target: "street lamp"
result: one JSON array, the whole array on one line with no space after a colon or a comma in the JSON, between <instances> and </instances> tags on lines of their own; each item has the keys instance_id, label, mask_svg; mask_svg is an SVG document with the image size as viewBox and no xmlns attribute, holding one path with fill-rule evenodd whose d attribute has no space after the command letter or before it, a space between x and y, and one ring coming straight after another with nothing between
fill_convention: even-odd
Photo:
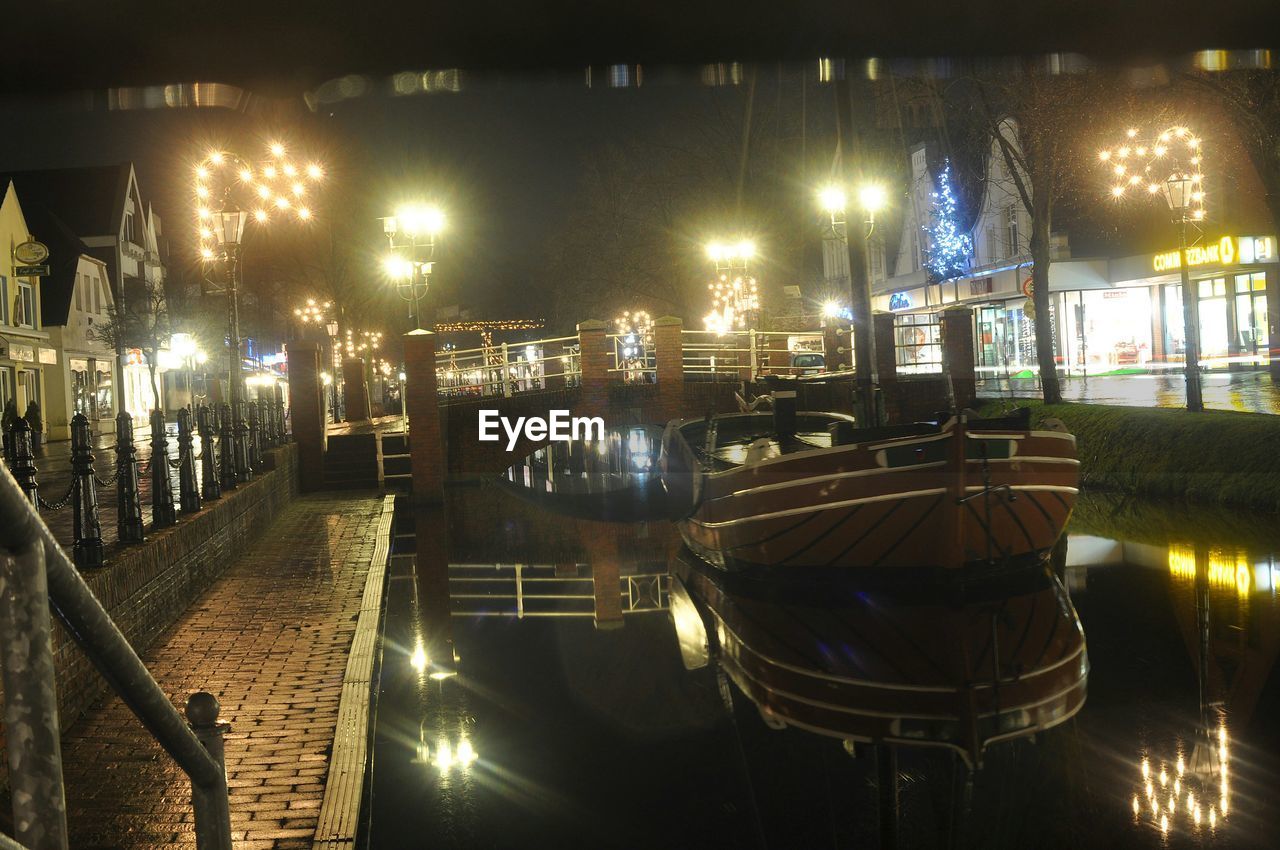
<instances>
[{"instance_id":1,"label":"street lamp","mask_svg":"<svg viewBox=\"0 0 1280 850\"><path fill-rule=\"evenodd\" d=\"M228 297L229 395L236 436L234 457L231 463L222 463L223 489L231 489L248 476L248 426L242 411L242 362L238 309L238 278L246 226L251 216L260 226L275 218L290 218L304 223L312 220L313 214L306 200L310 186L324 177L320 163L301 164L290 159L283 144L275 141L269 147L269 156L261 162L252 162L232 152L212 150L195 166L195 201L200 257L207 263L220 262L224 269ZM221 208L214 212L210 205L220 195Z\"/></svg>"},{"instance_id":2,"label":"street lamp","mask_svg":"<svg viewBox=\"0 0 1280 850\"><path fill-rule=\"evenodd\" d=\"M390 252L383 262L384 274L397 285L401 297L412 303L415 328L421 329L422 325L419 302L426 295L432 270L436 238L445 229L445 215L438 207L414 204L399 207L393 216L382 217L384 233L387 237Z\"/></svg>"},{"instance_id":3,"label":"street lamp","mask_svg":"<svg viewBox=\"0 0 1280 850\"><path fill-rule=\"evenodd\" d=\"M833 289L848 284L853 328L854 366L859 398L859 421L868 424L876 423L878 416L873 402L873 328L871 320L871 301L869 263L866 243L874 230L876 214L887 206L887 192L881 183L867 182L859 185L856 190L857 207L862 211L864 226L855 228L851 240L846 220L847 194L839 184L831 184L818 191L819 205L829 218L823 229L824 277ZM829 301L824 307L824 318L837 318L841 312L837 302ZM859 274L852 274L851 269L857 269Z\"/></svg>"},{"instance_id":4,"label":"street lamp","mask_svg":"<svg viewBox=\"0 0 1280 850\"><path fill-rule=\"evenodd\" d=\"M1151 139L1141 138L1137 129L1128 129L1125 142L1113 149L1099 151L1099 161L1110 171L1114 181L1109 194L1119 202L1131 191L1148 197L1163 196L1179 234L1179 266L1183 313L1185 374L1187 409L1196 413L1204 410L1199 369L1200 346L1199 342L1198 293L1192 286L1187 259L1187 227L1189 222L1196 228L1205 218L1203 176L1201 169L1203 150L1201 141L1187 127L1177 126L1164 130Z\"/></svg>"}]
</instances>

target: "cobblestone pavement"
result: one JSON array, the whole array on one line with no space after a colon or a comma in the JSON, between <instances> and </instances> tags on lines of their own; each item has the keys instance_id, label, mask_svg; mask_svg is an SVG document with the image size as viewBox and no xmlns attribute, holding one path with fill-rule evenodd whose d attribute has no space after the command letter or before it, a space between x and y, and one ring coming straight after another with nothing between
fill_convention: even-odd
<instances>
[{"instance_id":1,"label":"cobblestone pavement","mask_svg":"<svg viewBox=\"0 0 1280 850\"><path fill-rule=\"evenodd\" d=\"M1062 379L1062 392L1065 400L1103 404L1177 408L1185 406L1185 382L1180 371L1156 375L1140 374L1116 376L1072 377ZM1266 371L1244 372L1209 372L1202 375L1202 393L1206 408L1270 414L1280 414L1280 390ZM1040 397L1039 380L1001 379L979 380L978 393L981 398L1018 397Z\"/></svg>"},{"instance_id":2,"label":"cobblestone pavement","mask_svg":"<svg viewBox=\"0 0 1280 850\"><path fill-rule=\"evenodd\" d=\"M181 712L189 693L205 689L219 697L223 719L232 725L225 744L233 834L237 850L310 847L324 788L346 661L372 553L383 499L370 495L324 494L299 498L142 658ZM85 849L195 847L189 782L117 697L103 699L64 737L63 754L72 847Z\"/></svg>"}]
</instances>

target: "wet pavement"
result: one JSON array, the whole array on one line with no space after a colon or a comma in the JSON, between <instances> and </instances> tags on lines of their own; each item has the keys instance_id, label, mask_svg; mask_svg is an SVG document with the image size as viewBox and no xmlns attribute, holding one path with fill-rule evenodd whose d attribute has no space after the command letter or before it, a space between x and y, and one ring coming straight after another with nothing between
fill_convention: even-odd
<instances>
[{"instance_id":1,"label":"wet pavement","mask_svg":"<svg viewBox=\"0 0 1280 850\"><path fill-rule=\"evenodd\" d=\"M181 712L187 695L202 689L217 695L222 707L220 719L231 724L225 745L234 846L239 850L311 847L326 779L347 658L375 544L374 532L382 513L382 497L363 494L319 494L298 498L195 604L143 654L144 663ZM63 757L71 846L88 850L114 848L195 847L189 781L117 696L103 698L63 736Z\"/></svg>"},{"instance_id":2,"label":"wet pavement","mask_svg":"<svg viewBox=\"0 0 1280 850\"><path fill-rule=\"evenodd\" d=\"M535 471L517 467L505 484L452 489L442 510L397 508L397 534L389 577L366 841L368 847L882 847L891 824L900 847L1271 847L1280 817L1273 789L1280 778L1280 599L1280 529L1274 518L1084 494L1052 567L1018 586L993 585L949 604L876 593L825 617L796 618L788 590L746 596L687 552L664 518L607 522L583 516L579 499L563 512ZM1000 651L1011 701L1024 675L1002 660L1083 629L1089 664L1057 671L1064 687L1088 697L1036 735L989 744L972 774L961 751L942 747L846 745L829 728L784 726L744 670L758 644L744 636L734 656L699 660L680 593L685 584L701 605L730 603L751 616L735 620L720 607L719 646L754 629L781 652L806 637L883 675L908 677L944 613L1022 632L1022 643ZM893 723L901 736L930 736L909 695L876 697L875 708L835 689L819 702ZM881 768L897 776L898 815L888 805ZM1058 602L1028 608L1028 595ZM982 639L975 639L972 658L982 661Z\"/></svg>"},{"instance_id":3,"label":"wet pavement","mask_svg":"<svg viewBox=\"0 0 1280 850\"><path fill-rule=\"evenodd\" d=\"M1092 377L1065 377L1061 379L1063 400L1077 402L1147 407L1181 408L1186 404L1185 382L1182 374L1175 370L1168 373L1096 376ZM1243 371L1233 372L1213 371L1202 374L1202 394L1206 408L1257 413L1280 414L1280 389L1267 371ZM1022 379L986 378L978 381L978 397L985 399L1010 398L1040 398L1041 392L1038 379Z\"/></svg>"}]
</instances>

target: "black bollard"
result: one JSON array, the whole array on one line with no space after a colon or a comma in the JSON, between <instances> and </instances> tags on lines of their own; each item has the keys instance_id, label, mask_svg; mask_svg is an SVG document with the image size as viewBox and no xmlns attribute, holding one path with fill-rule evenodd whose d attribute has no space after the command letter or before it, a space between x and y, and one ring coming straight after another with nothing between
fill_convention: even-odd
<instances>
[{"instance_id":1,"label":"black bollard","mask_svg":"<svg viewBox=\"0 0 1280 850\"><path fill-rule=\"evenodd\" d=\"M119 541L129 543L138 543L144 541L144 527L142 517L136 450L134 443L133 420L131 414L122 410L116 417L117 440L116 451L118 530Z\"/></svg>"},{"instance_id":2,"label":"black bollard","mask_svg":"<svg viewBox=\"0 0 1280 850\"><path fill-rule=\"evenodd\" d=\"M273 398L262 401L263 409L263 413L267 426L267 431L269 439L269 445L274 448L281 444L280 434L278 429L278 425L275 413L274 388L272 389Z\"/></svg>"},{"instance_id":3,"label":"black bollard","mask_svg":"<svg viewBox=\"0 0 1280 850\"><path fill-rule=\"evenodd\" d=\"M261 426L259 414L259 407L256 401L246 401L248 426L248 445L247 458L250 469L258 472L261 468Z\"/></svg>"},{"instance_id":4,"label":"black bollard","mask_svg":"<svg viewBox=\"0 0 1280 850\"><path fill-rule=\"evenodd\" d=\"M197 512L202 508L198 486L192 434L192 417L189 409L184 407L179 409L177 416L180 461L179 473L180 508L183 513Z\"/></svg>"},{"instance_id":5,"label":"black bollard","mask_svg":"<svg viewBox=\"0 0 1280 850\"><path fill-rule=\"evenodd\" d=\"M8 461L10 470L23 492L33 505L38 505L38 486L36 480L37 469L34 463L31 428L25 419L20 417L15 422L9 434L9 456Z\"/></svg>"},{"instance_id":6,"label":"black bollard","mask_svg":"<svg viewBox=\"0 0 1280 850\"><path fill-rule=\"evenodd\" d=\"M71 462L74 479L73 515L74 535L73 558L76 567L81 570L100 568L104 563L104 547L102 541L95 482L90 427L87 417L82 413L77 413L71 419Z\"/></svg>"},{"instance_id":7,"label":"black bollard","mask_svg":"<svg viewBox=\"0 0 1280 850\"><path fill-rule=\"evenodd\" d=\"M234 463L238 480L245 482L251 480L252 474L249 455L249 429L244 408L245 401L237 401L233 407L232 413L234 424Z\"/></svg>"},{"instance_id":8,"label":"black bollard","mask_svg":"<svg viewBox=\"0 0 1280 850\"><path fill-rule=\"evenodd\" d=\"M152 450L150 462L152 487L152 528L163 528L176 524L176 512L173 497L165 429L165 419L162 411L152 410L150 419L152 434Z\"/></svg>"},{"instance_id":9,"label":"black bollard","mask_svg":"<svg viewBox=\"0 0 1280 850\"><path fill-rule=\"evenodd\" d=\"M276 418L276 425L280 444L283 445L289 443L289 436L287 432L285 421L285 411L283 398L279 398L274 401L274 414Z\"/></svg>"},{"instance_id":10,"label":"black bollard","mask_svg":"<svg viewBox=\"0 0 1280 850\"><path fill-rule=\"evenodd\" d=\"M202 443L202 496L205 501L219 499L221 494L216 463L216 456L214 436L214 428L212 412L207 406L201 405L197 411L197 424Z\"/></svg>"},{"instance_id":11,"label":"black bollard","mask_svg":"<svg viewBox=\"0 0 1280 850\"><path fill-rule=\"evenodd\" d=\"M221 486L222 491L229 491L237 488L239 480L235 464L235 433L229 404L223 401L218 408L219 429L220 433L219 442L219 451Z\"/></svg>"}]
</instances>

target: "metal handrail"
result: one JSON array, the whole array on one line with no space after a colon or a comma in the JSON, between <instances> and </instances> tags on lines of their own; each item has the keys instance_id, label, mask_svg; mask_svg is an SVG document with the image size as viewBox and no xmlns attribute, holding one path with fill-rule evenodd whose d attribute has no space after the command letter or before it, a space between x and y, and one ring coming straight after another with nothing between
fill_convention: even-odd
<instances>
[{"instance_id":1,"label":"metal handrail","mask_svg":"<svg viewBox=\"0 0 1280 850\"><path fill-rule=\"evenodd\" d=\"M185 773L192 783L197 845L202 850L231 850L231 837L227 783L220 756L223 727L216 723L217 703L211 696L196 694L188 703L188 715L197 729L188 726L74 566L7 469L0 473L0 545L10 559L24 557L23 553L34 553L36 561L42 560L47 579L47 597L53 612L110 686ZM55 750L45 761L57 763L57 790L61 794L61 764ZM40 820L40 814L23 811L17 821ZM23 803L14 795L15 815ZM56 718L56 702L49 714Z\"/></svg>"}]
</instances>

